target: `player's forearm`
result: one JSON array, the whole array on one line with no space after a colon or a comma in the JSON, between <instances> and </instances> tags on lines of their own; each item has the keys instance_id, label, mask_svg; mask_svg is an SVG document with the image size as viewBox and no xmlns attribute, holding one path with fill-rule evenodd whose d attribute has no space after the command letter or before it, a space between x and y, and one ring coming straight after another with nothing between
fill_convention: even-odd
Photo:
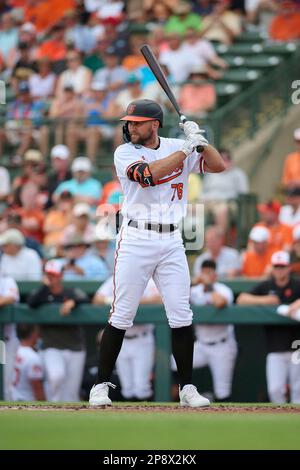
<instances>
[{"instance_id":1,"label":"player's forearm","mask_svg":"<svg viewBox=\"0 0 300 470\"><path fill-rule=\"evenodd\" d=\"M213 147L213 146L209 145L208 146L204 148L202 155L204 159L204 167L205 171L213 173L223 172L225 169L225 165L223 160L221 156L217 150Z\"/></svg>"},{"instance_id":2,"label":"player's forearm","mask_svg":"<svg viewBox=\"0 0 300 470\"><path fill-rule=\"evenodd\" d=\"M167 157L151 163L149 164L149 168L151 172L154 182L156 182L160 179L171 173L179 166L180 166L187 157L186 157L185 153L181 152L182 151L177 151Z\"/></svg>"}]
</instances>

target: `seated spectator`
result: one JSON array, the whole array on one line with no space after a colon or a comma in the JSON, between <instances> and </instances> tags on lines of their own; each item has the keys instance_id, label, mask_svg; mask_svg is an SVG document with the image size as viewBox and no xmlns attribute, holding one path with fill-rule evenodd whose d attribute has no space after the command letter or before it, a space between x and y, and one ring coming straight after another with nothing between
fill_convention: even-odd
<instances>
[{"instance_id":1,"label":"seated spectator","mask_svg":"<svg viewBox=\"0 0 300 470\"><path fill-rule=\"evenodd\" d=\"M10 81L14 91L17 93L19 84L22 81L28 82L31 76L37 71L36 66L32 57L30 53L30 47L28 43L24 42L19 42L17 51L18 53L16 62L13 66L11 72Z\"/></svg>"},{"instance_id":2,"label":"seated spectator","mask_svg":"<svg viewBox=\"0 0 300 470\"><path fill-rule=\"evenodd\" d=\"M18 342L15 330L15 326L11 324L6 324L4 327L4 334L6 353L6 363L4 367L4 400L12 400L10 386L12 379L14 367L14 359L18 346ZM0 315L1 313L1 308L7 305L12 305L19 301L19 289L13 277L4 274L2 268L2 259L0 259L1 268L0 269Z\"/></svg>"},{"instance_id":3,"label":"seated spectator","mask_svg":"<svg viewBox=\"0 0 300 470\"><path fill-rule=\"evenodd\" d=\"M89 21L90 17L89 15L80 15L80 12L75 9L66 11L63 18L65 29L65 39L66 43L82 53L87 54L91 52L95 48L97 37L96 33L98 32L97 29L93 28Z\"/></svg>"},{"instance_id":4,"label":"seated spectator","mask_svg":"<svg viewBox=\"0 0 300 470\"><path fill-rule=\"evenodd\" d=\"M100 182L91 177L92 166L90 160L85 157L78 157L73 162L71 168L73 179L60 183L54 193L54 200L64 191L69 191L74 197L76 202L85 202L95 208L102 194L102 186Z\"/></svg>"},{"instance_id":5,"label":"seated spectator","mask_svg":"<svg viewBox=\"0 0 300 470\"><path fill-rule=\"evenodd\" d=\"M63 26L58 24L51 29L49 39L44 40L40 46L37 51L37 59L41 59L46 56L53 64L56 62L64 61L66 56L67 52L66 46L64 42L64 36L65 32Z\"/></svg>"},{"instance_id":6,"label":"seated spectator","mask_svg":"<svg viewBox=\"0 0 300 470\"><path fill-rule=\"evenodd\" d=\"M106 280L109 275L109 271L105 262L97 256L89 251L90 244L84 241L82 238L75 237L68 242L68 245L64 245L65 258L63 260L63 264L64 280L95 280L102 281Z\"/></svg>"},{"instance_id":7,"label":"seated spectator","mask_svg":"<svg viewBox=\"0 0 300 470\"><path fill-rule=\"evenodd\" d=\"M292 360L292 356L294 352L293 346L294 342L300 338L300 326L296 325L264 325L266 340L267 354L266 373L268 392L270 401L276 403L285 403L288 401L287 390L289 390L290 403L300 403L300 364ZM293 279L290 274L290 261L288 253L280 251L274 253L271 259L272 268L270 279L264 281L255 286L250 293L241 293L237 299L238 305L248 305L263 306L270 305L279 306L280 304L288 306L287 315L293 318L300 306L300 285L299 280Z\"/></svg>"},{"instance_id":8,"label":"seated spectator","mask_svg":"<svg viewBox=\"0 0 300 470\"><path fill-rule=\"evenodd\" d=\"M266 227L260 226L254 226L250 232L249 237L250 245L247 249L243 254L241 274L247 277L257 278L261 277L264 278L269 274L270 270L270 263L271 257L274 252L269 243L271 235L269 231Z\"/></svg>"},{"instance_id":9,"label":"seated spectator","mask_svg":"<svg viewBox=\"0 0 300 470\"><path fill-rule=\"evenodd\" d=\"M122 62L122 66L129 72L134 72L141 67L145 66L146 64L145 60L143 56L140 51L140 47L147 42L145 37L139 35L135 35L130 37L129 41L130 45L130 53L124 58Z\"/></svg>"},{"instance_id":10,"label":"seated spectator","mask_svg":"<svg viewBox=\"0 0 300 470\"><path fill-rule=\"evenodd\" d=\"M11 229L16 229L23 233L24 236L24 233L22 225L22 218L20 214L15 211L9 211L6 217L6 230ZM43 258L43 247L41 243L40 243L35 239L27 235L25 235L25 246L28 248L32 249L37 252L41 259Z\"/></svg>"},{"instance_id":11,"label":"seated spectator","mask_svg":"<svg viewBox=\"0 0 300 470\"><path fill-rule=\"evenodd\" d=\"M216 262L216 271L219 278L228 278L235 277L239 273L241 265L239 252L231 247L224 246L224 233L216 226L211 226L206 229L205 234L205 250L195 261L193 271L194 277L198 276L201 270L202 263L209 258Z\"/></svg>"},{"instance_id":12,"label":"seated spectator","mask_svg":"<svg viewBox=\"0 0 300 470\"><path fill-rule=\"evenodd\" d=\"M286 190L286 205L281 206L279 216L279 222L286 225L293 227L300 222L300 186L296 186Z\"/></svg>"},{"instance_id":13,"label":"seated spectator","mask_svg":"<svg viewBox=\"0 0 300 470\"><path fill-rule=\"evenodd\" d=\"M85 121L85 126L79 125L72 127L72 134L70 134L70 139L72 142L72 153L77 154L77 148L79 140L84 140L86 144L87 157L94 163L96 162L96 156L101 144L102 139L112 138L114 133L114 128L108 123L107 119L111 117L116 119L116 115L110 115L108 107L109 103L108 96L108 88L105 83L93 82L88 95L83 97L82 102L81 117L83 117Z\"/></svg>"},{"instance_id":14,"label":"seated spectator","mask_svg":"<svg viewBox=\"0 0 300 470\"><path fill-rule=\"evenodd\" d=\"M95 230L95 226L90 221L90 206L86 203L77 203L73 208L72 212L73 218L72 223L65 228L62 234L60 242L64 245L66 245L75 237L81 238L85 242L89 243L94 235Z\"/></svg>"},{"instance_id":15,"label":"seated spectator","mask_svg":"<svg viewBox=\"0 0 300 470\"><path fill-rule=\"evenodd\" d=\"M214 3L214 7L212 13L204 17L201 24L201 36L211 41L215 41L227 45L231 44L242 31L242 17L237 13L229 10L229 3L222 0L216 0Z\"/></svg>"},{"instance_id":16,"label":"seated spectator","mask_svg":"<svg viewBox=\"0 0 300 470\"><path fill-rule=\"evenodd\" d=\"M291 256L291 271L298 276L300 276L300 225L298 225L294 227L293 232L293 243L290 256Z\"/></svg>"},{"instance_id":17,"label":"seated spectator","mask_svg":"<svg viewBox=\"0 0 300 470\"><path fill-rule=\"evenodd\" d=\"M229 214L235 220L237 208L236 200L240 194L247 194L249 191L249 184L247 175L242 169L236 166L228 150L221 149L220 153L223 158L225 166L225 171L220 174L214 173L216 174L209 173L205 174L203 180L203 190L201 198L205 204L205 213L212 213L216 223L225 233L228 227Z\"/></svg>"},{"instance_id":18,"label":"seated spectator","mask_svg":"<svg viewBox=\"0 0 300 470\"><path fill-rule=\"evenodd\" d=\"M52 70L51 63L48 57L44 57L38 60L38 72L31 75L29 79L29 84L30 92L31 96L35 99L41 99L48 100L54 96L54 92L56 83L56 77Z\"/></svg>"},{"instance_id":19,"label":"seated spectator","mask_svg":"<svg viewBox=\"0 0 300 470\"><path fill-rule=\"evenodd\" d=\"M14 377L11 385L12 389L12 401L45 401L46 397L43 383L44 375L44 370L42 360L40 354L35 349L39 336L39 330L36 325L28 324L17 324L17 335L20 342L15 358Z\"/></svg>"},{"instance_id":20,"label":"seated spectator","mask_svg":"<svg viewBox=\"0 0 300 470\"><path fill-rule=\"evenodd\" d=\"M108 97L111 99L121 90L125 87L127 76L127 72L123 66L119 65L119 59L117 54L117 50L111 46L105 50L103 58L104 62L104 67L99 70L97 70L94 76L94 81L107 84Z\"/></svg>"},{"instance_id":21,"label":"seated spectator","mask_svg":"<svg viewBox=\"0 0 300 470\"><path fill-rule=\"evenodd\" d=\"M193 11L197 13L202 16L206 16L212 13L214 5L212 1L210 0L191 0L192 7L192 11Z\"/></svg>"},{"instance_id":22,"label":"seated spectator","mask_svg":"<svg viewBox=\"0 0 300 470\"><path fill-rule=\"evenodd\" d=\"M109 46L109 42L107 39L98 37L96 42L95 47L89 54L85 54L83 62L83 64L91 70L93 74L98 70L102 69L104 66L103 56L105 51Z\"/></svg>"},{"instance_id":23,"label":"seated spectator","mask_svg":"<svg viewBox=\"0 0 300 470\"><path fill-rule=\"evenodd\" d=\"M161 0L153 2L154 1L150 0L150 2L144 2L148 3L147 7L145 11L146 17L149 22L159 26L164 26L172 15L173 11L173 5L177 4L177 0L173 1Z\"/></svg>"},{"instance_id":24,"label":"seated spectator","mask_svg":"<svg viewBox=\"0 0 300 470\"><path fill-rule=\"evenodd\" d=\"M73 139L74 133L74 129L78 129L78 124L82 122L82 104L80 100L76 95L73 87L69 85L65 85L62 94L54 99L50 109L49 116L55 120L55 140L56 144L61 144L65 141L68 148L69 148L72 159L75 154Z\"/></svg>"},{"instance_id":25,"label":"seated spectator","mask_svg":"<svg viewBox=\"0 0 300 470\"><path fill-rule=\"evenodd\" d=\"M48 128L42 125L42 120L44 116L45 108L45 104L41 101L33 101L29 89L28 82L20 82L18 89L18 93L15 100L8 104L7 108L5 128L0 130L0 154L3 154L3 145L6 139L11 144L17 146L16 154L12 159L12 163L19 164L22 162L22 156L30 146L33 140L38 142L40 149L43 154L47 154L48 140L47 142L48 132Z\"/></svg>"},{"instance_id":26,"label":"seated spectator","mask_svg":"<svg viewBox=\"0 0 300 470\"><path fill-rule=\"evenodd\" d=\"M284 188L289 189L295 186L300 186L300 128L294 129L294 138L296 147L296 151L287 155L285 158L283 169L282 178L282 184Z\"/></svg>"},{"instance_id":27,"label":"seated spectator","mask_svg":"<svg viewBox=\"0 0 300 470\"><path fill-rule=\"evenodd\" d=\"M220 402L231 401L232 382L234 369L237 353L237 344L235 338L233 325L223 324L198 324L194 326L196 339L194 346L193 368L200 368L205 366L209 366L212 375L215 400ZM194 282L191 291L190 300L192 305L211 305L220 310L226 306L232 305L234 298L232 290L224 284L217 282L216 262L208 259L202 262L201 270Z\"/></svg>"},{"instance_id":28,"label":"seated spectator","mask_svg":"<svg viewBox=\"0 0 300 470\"><path fill-rule=\"evenodd\" d=\"M109 224L104 224L100 222L94 229L94 234L91 240L92 242L92 253L99 257L103 261L104 261L110 273L112 273L114 268L115 248L115 237L112 229Z\"/></svg>"},{"instance_id":29,"label":"seated spectator","mask_svg":"<svg viewBox=\"0 0 300 470\"><path fill-rule=\"evenodd\" d=\"M38 254L32 249L25 247L25 238L19 230L13 229L9 229L0 235L0 248L3 253L1 261L1 268L3 275L11 276L16 280L40 280L42 273L42 263Z\"/></svg>"},{"instance_id":30,"label":"seated spectator","mask_svg":"<svg viewBox=\"0 0 300 470\"><path fill-rule=\"evenodd\" d=\"M66 56L67 66L68 67L65 71L61 73L58 79L56 95L61 96L66 86L71 86L77 96L81 96L89 90L92 79L92 74L90 70L82 64L82 58L80 52L73 50L69 50Z\"/></svg>"},{"instance_id":31,"label":"seated spectator","mask_svg":"<svg viewBox=\"0 0 300 470\"><path fill-rule=\"evenodd\" d=\"M20 195L21 207L14 211L21 216L21 223L22 231L24 235L32 238L38 242L38 243L42 243L43 239L43 235L44 213L39 204L38 198L39 194L39 189L37 185L33 182L29 182L20 189Z\"/></svg>"},{"instance_id":32,"label":"seated spectator","mask_svg":"<svg viewBox=\"0 0 300 470\"><path fill-rule=\"evenodd\" d=\"M279 10L278 14L274 17L270 25L269 29L269 33L270 39L277 41L287 41L300 39L300 13L297 4L293 1L289 0L287 1L283 1L280 3Z\"/></svg>"},{"instance_id":33,"label":"seated spectator","mask_svg":"<svg viewBox=\"0 0 300 470\"><path fill-rule=\"evenodd\" d=\"M24 20L33 22L36 26L38 32L42 32L47 31L61 20L66 10L73 9L77 6L75 0L51 0L51 2L45 1L29 1L25 2L24 11Z\"/></svg>"},{"instance_id":34,"label":"seated spectator","mask_svg":"<svg viewBox=\"0 0 300 470\"><path fill-rule=\"evenodd\" d=\"M61 401L70 402L79 401L79 395L85 361L85 342L82 327L75 325L43 325L41 328L41 338L43 342L43 361L45 366L48 400L56 402ZM49 260L45 266L45 273L42 285L36 290L30 294L27 302L30 307L34 309L47 304L57 304L57 314L64 317L71 315L74 308L81 303L86 303L88 300L85 293L78 288L68 287L64 287L62 280L62 263L58 260Z\"/></svg>"},{"instance_id":35,"label":"seated spectator","mask_svg":"<svg viewBox=\"0 0 300 470\"><path fill-rule=\"evenodd\" d=\"M50 172L48 176L47 186L49 194L48 208L51 205L51 201L53 193L60 183L70 180L72 178L72 174L70 170L70 152L67 146L63 145L55 145L52 149L50 154L51 158L51 168Z\"/></svg>"},{"instance_id":36,"label":"seated spectator","mask_svg":"<svg viewBox=\"0 0 300 470\"><path fill-rule=\"evenodd\" d=\"M185 84L180 88L179 99L180 108L183 113L193 115L201 115L213 109L216 104L216 91L213 83L208 82L209 74L206 66L197 64L192 68L189 78L189 82Z\"/></svg>"},{"instance_id":37,"label":"seated spectator","mask_svg":"<svg viewBox=\"0 0 300 470\"><path fill-rule=\"evenodd\" d=\"M73 197L71 193L67 191L62 191L64 192L60 193L55 204L50 209L45 216L44 224L43 229L45 235L44 238L44 245L47 251L57 257L59 248L62 235L65 228L71 223L72 217Z\"/></svg>"},{"instance_id":38,"label":"seated spectator","mask_svg":"<svg viewBox=\"0 0 300 470\"><path fill-rule=\"evenodd\" d=\"M267 203L258 205L258 211L260 216L260 220L255 226L262 226L266 227L269 231L270 235L269 244L271 248L275 251L283 250L288 251L291 249L292 241L292 228L288 225L282 224L279 220L280 207L280 203L274 200Z\"/></svg>"},{"instance_id":39,"label":"seated spectator","mask_svg":"<svg viewBox=\"0 0 300 470\"><path fill-rule=\"evenodd\" d=\"M126 331L121 350L116 362L117 373L120 379L122 396L127 400L137 400L139 401L148 400L153 394L151 382L151 377L154 365L154 351L155 349L153 332L154 328L152 324L144 324L142 325L135 325ZM114 290L113 276L110 276L105 282L97 291L92 302L96 305L109 305L113 302ZM162 300L154 282L151 278L148 283L139 304L161 304Z\"/></svg>"},{"instance_id":40,"label":"seated spectator","mask_svg":"<svg viewBox=\"0 0 300 470\"><path fill-rule=\"evenodd\" d=\"M245 6L246 18L247 22L259 25L263 30L267 29L272 19L273 19L279 8L279 2L275 0L245 0Z\"/></svg>"},{"instance_id":41,"label":"seated spectator","mask_svg":"<svg viewBox=\"0 0 300 470\"><path fill-rule=\"evenodd\" d=\"M173 14L168 20L165 25L164 29L165 29L166 33L174 33L184 35L187 29L193 28L197 31L200 31L202 26L202 20L200 16L196 13L191 12L191 5L184 1L180 1L177 6L173 9Z\"/></svg>"},{"instance_id":42,"label":"seated spectator","mask_svg":"<svg viewBox=\"0 0 300 470\"><path fill-rule=\"evenodd\" d=\"M0 179L1 183L0 188L0 207L6 201L11 189L10 184L10 176L8 170L4 167L0 166Z\"/></svg>"},{"instance_id":43,"label":"seated spectator","mask_svg":"<svg viewBox=\"0 0 300 470\"><path fill-rule=\"evenodd\" d=\"M1 15L0 24L0 52L3 58L4 62L6 62L10 52L17 45L18 39L18 30L14 20L12 14L8 12Z\"/></svg>"},{"instance_id":44,"label":"seated spectator","mask_svg":"<svg viewBox=\"0 0 300 470\"><path fill-rule=\"evenodd\" d=\"M122 191L120 182L118 177L116 173L115 167L112 167L112 180L104 184L101 198L99 202L100 205L109 203L109 199L111 199L114 195L116 193L120 194Z\"/></svg>"}]
</instances>

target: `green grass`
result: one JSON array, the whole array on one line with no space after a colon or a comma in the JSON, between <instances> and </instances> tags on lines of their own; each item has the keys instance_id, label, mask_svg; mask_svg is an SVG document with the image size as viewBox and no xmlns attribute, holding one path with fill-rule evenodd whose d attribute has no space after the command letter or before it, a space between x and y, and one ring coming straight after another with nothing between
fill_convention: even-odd
<instances>
[{"instance_id":1,"label":"green grass","mask_svg":"<svg viewBox=\"0 0 300 470\"><path fill-rule=\"evenodd\" d=\"M222 412L222 405L219 412L186 412L178 411L159 413L154 411L140 412L100 410L74 410L64 411L59 409L47 410L0 410L0 449L102 449L106 450L125 449L180 449L184 450L193 449L300 449L300 413L266 413Z\"/></svg>"}]
</instances>

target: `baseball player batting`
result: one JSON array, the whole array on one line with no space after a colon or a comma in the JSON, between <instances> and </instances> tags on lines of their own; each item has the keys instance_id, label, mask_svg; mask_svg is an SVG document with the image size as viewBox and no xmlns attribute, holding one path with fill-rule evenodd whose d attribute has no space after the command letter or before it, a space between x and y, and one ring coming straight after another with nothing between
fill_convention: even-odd
<instances>
[{"instance_id":1,"label":"baseball player batting","mask_svg":"<svg viewBox=\"0 0 300 470\"><path fill-rule=\"evenodd\" d=\"M189 304L190 290L190 276L184 247L178 224L185 214L189 173L220 172L224 170L223 160L217 150L210 145L195 122L189 120L180 125L185 135L185 140L165 138L158 136L159 128L163 127L163 112L159 104L150 100L137 100L129 104L126 115L120 120L124 120L124 137L127 142L117 148L114 155L114 162L124 195L122 210L123 222L117 237L114 272L114 293L109 322L105 328L100 346L98 378L90 393L90 406L112 405L109 396L109 387L116 387L109 381L122 344L125 331L132 326L141 297L150 278L152 277L163 299L172 338L172 351L176 362L179 380L180 405L194 407L208 406L210 402L199 394L192 382L193 350L194 341L192 323L193 315ZM204 147L203 153L199 154L194 150L198 147Z\"/></svg>"}]
</instances>

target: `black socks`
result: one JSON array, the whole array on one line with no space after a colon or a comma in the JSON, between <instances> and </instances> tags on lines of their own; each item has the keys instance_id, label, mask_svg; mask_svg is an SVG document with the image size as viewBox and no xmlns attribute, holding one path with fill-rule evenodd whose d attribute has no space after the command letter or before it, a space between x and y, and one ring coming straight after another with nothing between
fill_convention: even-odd
<instances>
[{"instance_id":1,"label":"black socks","mask_svg":"<svg viewBox=\"0 0 300 470\"><path fill-rule=\"evenodd\" d=\"M109 324L105 328L101 339L99 353L99 366L98 371L97 384L109 381L122 345L123 339L126 331L118 329Z\"/></svg>"},{"instance_id":2,"label":"black socks","mask_svg":"<svg viewBox=\"0 0 300 470\"><path fill-rule=\"evenodd\" d=\"M192 325L180 328L172 328L172 351L176 362L180 385L181 390L186 384L191 384L192 382L193 359L194 341L194 336L193 327Z\"/></svg>"}]
</instances>

